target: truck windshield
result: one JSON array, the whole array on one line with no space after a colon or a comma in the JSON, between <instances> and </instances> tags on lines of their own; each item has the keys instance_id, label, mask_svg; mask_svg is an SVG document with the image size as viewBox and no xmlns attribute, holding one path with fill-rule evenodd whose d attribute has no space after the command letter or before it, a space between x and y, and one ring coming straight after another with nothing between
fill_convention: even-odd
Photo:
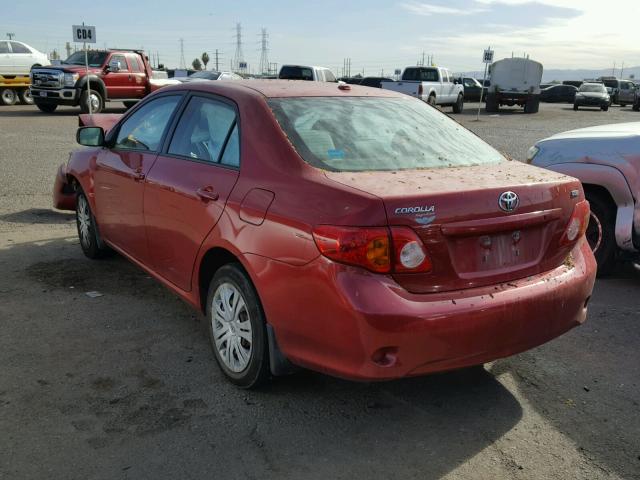
<instances>
[{"instance_id":1,"label":"truck windshield","mask_svg":"<svg viewBox=\"0 0 640 480\"><path fill-rule=\"evenodd\" d=\"M377 171L455 167L499 163L505 159L501 154L472 133L442 113L420 101L409 98L352 97L348 98L320 97L316 98L278 98L269 100L269 104L277 120L301 157L308 163L319 168L332 171Z\"/></svg>"},{"instance_id":2,"label":"truck windshield","mask_svg":"<svg viewBox=\"0 0 640 480\"><path fill-rule=\"evenodd\" d=\"M93 51L89 51L87 55L88 59L88 63L90 67L101 67L104 63L109 52ZM61 63L63 64L72 65L85 65L85 51L79 51L74 53Z\"/></svg>"},{"instance_id":3,"label":"truck windshield","mask_svg":"<svg viewBox=\"0 0 640 480\"><path fill-rule=\"evenodd\" d=\"M411 81L426 81L435 82L439 81L438 70L435 68L406 68L402 76L402 80Z\"/></svg>"}]
</instances>

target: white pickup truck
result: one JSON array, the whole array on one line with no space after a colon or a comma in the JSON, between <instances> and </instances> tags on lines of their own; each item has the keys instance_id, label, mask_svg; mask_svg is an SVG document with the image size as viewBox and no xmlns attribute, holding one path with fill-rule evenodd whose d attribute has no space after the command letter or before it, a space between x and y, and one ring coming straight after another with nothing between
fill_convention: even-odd
<instances>
[{"instance_id":1,"label":"white pickup truck","mask_svg":"<svg viewBox=\"0 0 640 480\"><path fill-rule=\"evenodd\" d=\"M464 92L463 85L455 83L453 77L446 68L414 66L416 67L406 67L402 74L401 81L395 82L382 82L382 88L402 93L416 97L432 105L447 106L451 106L454 113L462 113L464 102Z\"/></svg>"}]
</instances>

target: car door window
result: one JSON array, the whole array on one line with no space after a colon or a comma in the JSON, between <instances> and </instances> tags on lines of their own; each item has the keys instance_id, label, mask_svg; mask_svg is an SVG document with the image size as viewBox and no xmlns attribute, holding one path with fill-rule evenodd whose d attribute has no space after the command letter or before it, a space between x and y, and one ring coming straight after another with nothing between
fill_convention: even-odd
<instances>
[{"instance_id":1,"label":"car door window","mask_svg":"<svg viewBox=\"0 0 640 480\"><path fill-rule=\"evenodd\" d=\"M9 46L8 42L4 41L0 41L0 54L6 54L10 53L9 50Z\"/></svg>"},{"instance_id":2,"label":"car door window","mask_svg":"<svg viewBox=\"0 0 640 480\"><path fill-rule=\"evenodd\" d=\"M221 163L221 155L228 140L230 131L234 127L236 119L235 109L224 103L203 97L193 97L190 101L179 121L169 147L169 154L181 156L214 163ZM229 157L224 161L232 163L233 159Z\"/></svg>"},{"instance_id":3,"label":"car door window","mask_svg":"<svg viewBox=\"0 0 640 480\"><path fill-rule=\"evenodd\" d=\"M137 110L129 117L120 126L114 148L121 150L159 151L164 133L173 113L181 98L178 94L171 96L165 96L152 100Z\"/></svg>"},{"instance_id":4,"label":"car door window","mask_svg":"<svg viewBox=\"0 0 640 480\"><path fill-rule=\"evenodd\" d=\"M235 167L239 167L240 161L240 147L238 127L237 122L235 124L226 145L220 162L221 164Z\"/></svg>"},{"instance_id":5,"label":"car door window","mask_svg":"<svg viewBox=\"0 0 640 480\"><path fill-rule=\"evenodd\" d=\"M110 63L115 61L120 63L120 71L127 71L129 70L125 57L122 55L113 55L111 58L109 63Z\"/></svg>"},{"instance_id":6,"label":"car door window","mask_svg":"<svg viewBox=\"0 0 640 480\"><path fill-rule=\"evenodd\" d=\"M13 53L18 54L28 54L32 53L28 48L20 43L16 42L10 42L11 44L11 48Z\"/></svg>"}]
</instances>

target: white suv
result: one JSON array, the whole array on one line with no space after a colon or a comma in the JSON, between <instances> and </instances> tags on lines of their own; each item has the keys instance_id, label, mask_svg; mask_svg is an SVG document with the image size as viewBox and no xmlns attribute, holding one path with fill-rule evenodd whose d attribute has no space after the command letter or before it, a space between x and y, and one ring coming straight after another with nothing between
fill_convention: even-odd
<instances>
[{"instance_id":1,"label":"white suv","mask_svg":"<svg viewBox=\"0 0 640 480\"><path fill-rule=\"evenodd\" d=\"M12 41L0 40L0 75L28 75L32 67L37 66L44 66L50 64L47 55L22 42Z\"/></svg>"},{"instance_id":2,"label":"white suv","mask_svg":"<svg viewBox=\"0 0 640 480\"><path fill-rule=\"evenodd\" d=\"M312 66L288 65L283 65L280 70L278 77L279 79L298 80L328 82L335 82L337 81L335 76L330 69L324 67Z\"/></svg>"}]
</instances>

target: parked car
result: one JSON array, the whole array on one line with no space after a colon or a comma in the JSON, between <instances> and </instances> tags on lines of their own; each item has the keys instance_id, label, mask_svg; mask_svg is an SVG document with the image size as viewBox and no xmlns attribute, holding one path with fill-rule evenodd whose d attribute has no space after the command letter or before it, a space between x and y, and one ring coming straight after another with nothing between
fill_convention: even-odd
<instances>
[{"instance_id":1,"label":"parked car","mask_svg":"<svg viewBox=\"0 0 640 480\"><path fill-rule=\"evenodd\" d=\"M561 83L564 85L571 85L577 88L578 88L585 82L582 80L566 80Z\"/></svg>"},{"instance_id":2,"label":"parked car","mask_svg":"<svg viewBox=\"0 0 640 480\"><path fill-rule=\"evenodd\" d=\"M423 102L390 91L338 84L252 80L233 82L196 82L170 87L152 94L118 120L108 115L83 116L92 126L78 129L77 140L87 147L73 153L57 174L53 205L76 210L80 246L89 259L104 256L110 248L130 259L206 316L213 352L225 376L242 387L251 387L296 365L350 379L384 380L476 365L537 346L584 322L595 276L595 259L583 238L590 212L578 180L507 159L460 124Z\"/></svg>"},{"instance_id":3,"label":"parked car","mask_svg":"<svg viewBox=\"0 0 640 480\"><path fill-rule=\"evenodd\" d=\"M540 87L543 71L542 63L526 58L515 57L502 59L490 64L490 79L491 85L488 89L486 100L486 112L499 112L500 105L513 106L517 105L524 108L524 114L538 113L540 98Z\"/></svg>"},{"instance_id":4,"label":"parked car","mask_svg":"<svg viewBox=\"0 0 640 480\"><path fill-rule=\"evenodd\" d=\"M476 79L472 77L458 77L454 79L454 82L463 86L464 101L479 101L484 90L481 82Z\"/></svg>"},{"instance_id":5,"label":"parked car","mask_svg":"<svg viewBox=\"0 0 640 480\"><path fill-rule=\"evenodd\" d=\"M607 111L609 107L611 100L610 96L604 84L600 83L590 83L584 82L576 94L574 102L574 110L578 110L582 106L599 108L603 111Z\"/></svg>"},{"instance_id":6,"label":"parked car","mask_svg":"<svg viewBox=\"0 0 640 480\"><path fill-rule=\"evenodd\" d=\"M637 261L640 250L640 209L639 197L640 187L640 123L624 123L584 128L561 133L540 141L530 150L528 158L529 163L578 178L582 182L586 197L591 207L591 220L587 230L586 237L598 263L598 271L602 274L610 273L615 265L616 259L623 254Z\"/></svg>"},{"instance_id":7,"label":"parked car","mask_svg":"<svg viewBox=\"0 0 640 480\"><path fill-rule=\"evenodd\" d=\"M382 88L382 82L391 82L395 80L385 77L365 77L360 80L359 85L377 88Z\"/></svg>"},{"instance_id":8,"label":"parked car","mask_svg":"<svg viewBox=\"0 0 640 480\"><path fill-rule=\"evenodd\" d=\"M197 71L187 77L176 78L181 82L206 81L231 80L241 80L242 77L232 72L226 71L219 72L217 71Z\"/></svg>"},{"instance_id":9,"label":"parked car","mask_svg":"<svg viewBox=\"0 0 640 480\"><path fill-rule=\"evenodd\" d=\"M621 106L625 106L628 104L633 104L635 96L635 84L630 80L625 80L614 77L601 77L596 80L603 83L606 87L611 88L610 95L612 104L618 104Z\"/></svg>"},{"instance_id":10,"label":"parked car","mask_svg":"<svg viewBox=\"0 0 640 480\"><path fill-rule=\"evenodd\" d=\"M383 89L394 91L416 97L424 101L433 106L451 106L454 113L462 113L464 105L464 90L462 85L454 83L454 79L446 68L434 67L406 67L403 72L400 81L385 82L381 85Z\"/></svg>"},{"instance_id":11,"label":"parked car","mask_svg":"<svg viewBox=\"0 0 640 480\"><path fill-rule=\"evenodd\" d=\"M10 41L0 40L0 75L8 76L9 75L28 75L31 68L50 64L47 55L24 43L12 40Z\"/></svg>"},{"instance_id":12,"label":"parked car","mask_svg":"<svg viewBox=\"0 0 640 480\"><path fill-rule=\"evenodd\" d=\"M279 79L296 80L327 82L337 82L336 77L330 69L324 67L312 66L288 65L283 65L280 70L278 77Z\"/></svg>"},{"instance_id":13,"label":"parked car","mask_svg":"<svg viewBox=\"0 0 640 480\"><path fill-rule=\"evenodd\" d=\"M555 85L541 90L540 95L540 101L554 103L560 102L561 103L574 103L576 94L579 89L571 85Z\"/></svg>"}]
</instances>

